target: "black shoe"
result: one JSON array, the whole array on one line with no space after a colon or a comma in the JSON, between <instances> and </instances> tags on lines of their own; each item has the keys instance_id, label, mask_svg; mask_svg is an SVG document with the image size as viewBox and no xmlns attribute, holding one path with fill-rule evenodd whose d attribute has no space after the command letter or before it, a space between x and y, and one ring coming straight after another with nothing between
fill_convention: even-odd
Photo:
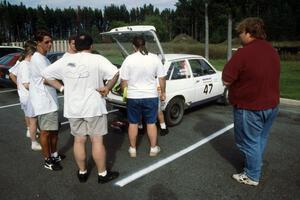
<instances>
[{"instance_id":1,"label":"black shoe","mask_svg":"<svg viewBox=\"0 0 300 200\"><path fill-rule=\"evenodd\" d=\"M64 159L65 159L66 156L62 154L58 154L58 156L56 157L51 157L53 161L57 163Z\"/></svg>"},{"instance_id":2,"label":"black shoe","mask_svg":"<svg viewBox=\"0 0 300 200\"><path fill-rule=\"evenodd\" d=\"M77 172L77 176L80 182L82 183L87 181L88 177L88 173L82 174L79 173L79 169Z\"/></svg>"},{"instance_id":3,"label":"black shoe","mask_svg":"<svg viewBox=\"0 0 300 200\"><path fill-rule=\"evenodd\" d=\"M164 129L160 129L160 135L163 136L167 135L169 132L168 128Z\"/></svg>"},{"instance_id":4,"label":"black shoe","mask_svg":"<svg viewBox=\"0 0 300 200\"><path fill-rule=\"evenodd\" d=\"M45 160L44 166L45 168L50 170L57 171L62 170L62 166L61 165L50 158L49 158Z\"/></svg>"},{"instance_id":5,"label":"black shoe","mask_svg":"<svg viewBox=\"0 0 300 200\"><path fill-rule=\"evenodd\" d=\"M112 180L117 178L119 176L119 172L107 171L107 172L106 176L102 176L98 175L98 183L99 183L103 184L108 182Z\"/></svg>"}]
</instances>

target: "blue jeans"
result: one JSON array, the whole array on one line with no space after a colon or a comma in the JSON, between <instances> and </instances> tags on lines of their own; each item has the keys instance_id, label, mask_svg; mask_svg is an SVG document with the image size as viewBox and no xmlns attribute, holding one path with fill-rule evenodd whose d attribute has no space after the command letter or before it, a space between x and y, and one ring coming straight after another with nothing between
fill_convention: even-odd
<instances>
[{"instance_id":1,"label":"blue jeans","mask_svg":"<svg viewBox=\"0 0 300 200\"><path fill-rule=\"evenodd\" d=\"M255 181L259 181L261 173L262 160L270 129L275 118L276 118L278 111L278 106L272 109L256 111L234 108L234 126L235 138L236 144L240 151L244 154L245 164L244 171L248 177Z\"/></svg>"}]
</instances>

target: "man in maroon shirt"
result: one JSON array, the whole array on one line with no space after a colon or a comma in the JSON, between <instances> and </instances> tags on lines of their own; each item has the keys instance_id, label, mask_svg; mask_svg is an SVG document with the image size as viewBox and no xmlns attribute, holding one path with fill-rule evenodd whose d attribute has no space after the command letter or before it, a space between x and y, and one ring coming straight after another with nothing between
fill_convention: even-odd
<instances>
[{"instance_id":1,"label":"man in maroon shirt","mask_svg":"<svg viewBox=\"0 0 300 200\"><path fill-rule=\"evenodd\" d=\"M263 155L270 129L278 111L279 97L280 60L276 50L265 40L266 36L264 29L264 24L262 20L258 18L247 18L238 24L236 29L239 34L243 47L238 50L224 67L222 75L223 82L229 88L229 102L233 105L235 138L237 146L244 156L244 160L245 164L243 173L233 174L233 178L239 182L249 185L257 186L259 183Z\"/></svg>"}]
</instances>

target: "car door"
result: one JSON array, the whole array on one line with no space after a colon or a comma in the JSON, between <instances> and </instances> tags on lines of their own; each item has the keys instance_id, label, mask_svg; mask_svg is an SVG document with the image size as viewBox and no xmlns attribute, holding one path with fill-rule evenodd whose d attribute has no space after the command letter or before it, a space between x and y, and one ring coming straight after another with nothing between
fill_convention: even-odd
<instances>
[{"instance_id":1,"label":"car door","mask_svg":"<svg viewBox=\"0 0 300 200\"><path fill-rule=\"evenodd\" d=\"M183 96L185 100L185 103L189 104L192 103L193 99L193 82L190 80L192 79L191 72L187 64L187 60L183 59L180 60L172 61L165 63L171 66L168 69L167 76L167 80L168 80L166 85L167 89L167 99L169 100L176 96Z\"/></svg>"},{"instance_id":2,"label":"car door","mask_svg":"<svg viewBox=\"0 0 300 200\"><path fill-rule=\"evenodd\" d=\"M219 88L219 82L216 77L218 76L215 70L203 59L198 58L200 59L189 59L189 63L192 73L194 86L193 84L194 94L194 102L201 101L214 97L215 95L216 97L217 89L215 88Z\"/></svg>"}]
</instances>

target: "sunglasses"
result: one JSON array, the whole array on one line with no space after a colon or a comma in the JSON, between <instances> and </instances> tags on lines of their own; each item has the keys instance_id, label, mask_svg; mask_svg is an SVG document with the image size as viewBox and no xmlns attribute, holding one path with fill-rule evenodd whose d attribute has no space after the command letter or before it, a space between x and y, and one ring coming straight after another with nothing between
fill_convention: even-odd
<instances>
[{"instance_id":1,"label":"sunglasses","mask_svg":"<svg viewBox=\"0 0 300 200\"><path fill-rule=\"evenodd\" d=\"M53 42L51 40L49 41L42 42L45 44L48 44Z\"/></svg>"}]
</instances>

